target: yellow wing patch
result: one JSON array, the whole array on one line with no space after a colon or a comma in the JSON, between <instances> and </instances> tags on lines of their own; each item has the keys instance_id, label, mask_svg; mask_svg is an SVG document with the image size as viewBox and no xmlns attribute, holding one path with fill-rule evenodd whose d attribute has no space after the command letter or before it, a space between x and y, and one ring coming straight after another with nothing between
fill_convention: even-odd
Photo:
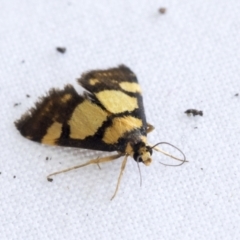
<instances>
[{"instance_id":1,"label":"yellow wing patch","mask_svg":"<svg viewBox=\"0 0 240 240\"><path fill-rule=\"evenodd\" d=\"M89 80L90 85L94 86L96 84L101 82L97 79L95 78L94 78L93 78Z\"/></svg>"},{"instance_id":2,"label":"yellow wing patch","mask_svg":"<svg viewBox=\"0 0 240 240\"><path fill-rule=\"evenodd\" d=\"M136 93L141 93L141 89L138 83L132 82L120 82L119 84L122 89L129 92Z\"/></svg>"},{"instance_id":3,"label":"yellow wing patch","mask_svg":"<svg viewBox=\"0 0 240 240\"><path fill-rule=\"evenodd\" d=\"M110 112L115 114L120 113L127 111L132 111L137 108L138 108L138 105L137 98L128 96L128 95L120 91L116 90L104 90L97 93L96 92L96 96L103 106Z\"/></svg>"},{"instance_id":4,"label":"yellow wing patch","mask_svg":"<svg viewBox=\"0 0 240 240\"><path fill-rule=\"evenodd\" d=\"M137 128L143 127L142 126L142 120L131 116L126 116L128 117L117 117L113 119L113 121L112 126L108 127L105 131L103 139L104 142L108 144L114 144L118 142L119 138L123 137L125 133L129 132Z\"/></svg>"},{"instance_id":5,"label":"yellow wing patch","mask_svg":"<svg viewBox=\"0 0 240 240\"><path fill-rule=\"evenodd\" d=\"M63 103L67 103L71 98L72 100L72 98L71 94L65 94L61 99L61 100Z\"/></svg>"},{"instance_id":6,"label":"yellow wing patch","mask_svg":"<svg viewBox=\"0 0 240 240\"><path fill-rule=\"evenodd\" d=\"M84 102L80 104L75 108L71 117L68 123L70 127L70 137L74 139L80 139L82 140L89 136L93 136L102 125L105 120L106 122L108 115L108 113L98 106L87 100L84 100Z\"/></svg>"},{"instance_id":7,"label":"yellow wing patch","mask_svg":"<svg viewBox=\"0 0 240 240\"><path fill-rule=\"evenodd\" d=\"M60 138L62 131L62 124L58 122L54 122L47 130L47 132L41 141L42 143L50 145L55 145L55 140L59 138Z\"/></svg>"}]
</instances>

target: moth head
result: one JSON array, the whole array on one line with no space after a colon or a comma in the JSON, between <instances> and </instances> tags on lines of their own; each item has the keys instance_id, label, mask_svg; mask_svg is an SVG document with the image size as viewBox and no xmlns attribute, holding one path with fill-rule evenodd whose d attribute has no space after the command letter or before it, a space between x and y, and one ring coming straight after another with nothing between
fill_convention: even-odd
<instances>
[{"instance_id":1,"label":"moth head","mask_svg":"<svg viewBox=\"0 0 240 240\"><path fill-rule=\"evenodd\" d=\"M149 145L148 147L144 142L139 142L133 146L133 157L136 162L141 162L148 166L151 164L152 160L151 156L152 154L152 149Z\"/></svg>"}]
</instances>

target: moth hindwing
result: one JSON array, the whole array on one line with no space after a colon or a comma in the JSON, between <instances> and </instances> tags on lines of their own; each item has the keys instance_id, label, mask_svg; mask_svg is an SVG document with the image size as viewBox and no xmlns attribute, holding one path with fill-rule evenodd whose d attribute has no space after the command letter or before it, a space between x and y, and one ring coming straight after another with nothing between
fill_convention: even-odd
<instances>
[{"instance_id":1,"label":"moth hindwing","mask_svg":"<svg viewBox=\"0 0 240 240\"><path fill-rule=\"evenodd\" d=\"M117 67L104 70L95 70L84 73L78 81L81 86L87 90L83 95L79 95L71 85L67 85L63 90L53 89L48 92L47 96L41 98L39 102L19 119L15 123L17 128L23 136L31 140L45 144L70 147L74 147L105 151L117 151L118 153L112 157L89 161L87 164L110 161L121 156L125 156L120 176L127 162L127 156L131 156L138 162L143 162L146 166L151 163L152 148L147 144L146 139L147 133L153 129L152 126L147 124L142 100L141 89L134 73L127 66L121 65Z\"/></svg>"}]
</instances>

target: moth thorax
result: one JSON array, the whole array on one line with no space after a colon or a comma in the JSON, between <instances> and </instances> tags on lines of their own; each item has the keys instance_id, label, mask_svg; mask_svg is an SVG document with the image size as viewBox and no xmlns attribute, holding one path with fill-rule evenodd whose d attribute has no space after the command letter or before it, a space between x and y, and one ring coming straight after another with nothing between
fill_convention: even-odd
<instances>
[{"instance_id":1,"label":"moth thorax","mask_svg":"<svg viewBox=\"0 0 240 240\"><path fill-rule=\"evenodd\" d=\"M135 161L144 163L147 166L151 164L152 160L151 156L152 154L152 149L148 146L146 146L144 142L139 142L141 143L136 144L133 149L134 149L134 152L133 157Z\"/></svg>"}]
</instances>

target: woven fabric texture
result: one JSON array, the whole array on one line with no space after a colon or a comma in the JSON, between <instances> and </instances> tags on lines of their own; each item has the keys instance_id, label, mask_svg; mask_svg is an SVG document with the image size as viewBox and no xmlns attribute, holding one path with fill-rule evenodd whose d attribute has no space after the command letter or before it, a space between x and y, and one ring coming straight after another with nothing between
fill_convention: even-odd
<instances>
[{"instance_id":1,"label":"woven fabric texture","mask_svg":"<svg viewBox=\"0 0 240 240\"><path fill-rule=\"evenodd\" d=\"M1 104L0 145L0 204L0 240L52 239L60 240L89 239L137 239L165 240L222 239L227 240L240 239L240 176L240 52L239 48L240 30L240 0L214 0L208 1L192 0L148 1L113 1L105 0L95 1L21 0L1 1L0 14L0 100ZM46 177L49 173L76 165L107 154L90 150L46 146L32 142L22 137L12 123L17 119L51 88L62 88L67 84L71 84L80 92L76 79L85 71L118 66L124 64L131 68L137 76L143 90L145 110L148 122L155 126L155 130L148 135L148 141L152 144L164 141L177 145L186 155L189 162L179 167L162 166L160 162L170 164L177 163L158 152L153 152L153 162L148 168L140 164L143 184L140 188L139 172L135 161L129 158L117 196L113 201L109 201L115 189L122 159L101 165L101 170L96 166L91 166L55 176L53 182L47 182ZM192 108L204 111L203 116L189 117L183 112ZM67 47L64 54L57 52L55 47ZM158 12L161 7L167 8L165 13ZM164 148L172 153L177 154L172 148Z\"/></svg>"}]
</instances>

